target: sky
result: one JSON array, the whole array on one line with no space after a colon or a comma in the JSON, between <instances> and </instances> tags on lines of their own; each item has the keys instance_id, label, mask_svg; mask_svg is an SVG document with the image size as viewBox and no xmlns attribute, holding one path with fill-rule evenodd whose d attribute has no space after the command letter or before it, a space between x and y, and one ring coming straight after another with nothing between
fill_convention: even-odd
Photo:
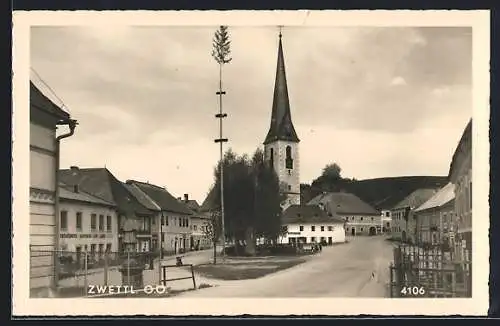
<instances>
[{"instance_id":1,"label":"sky","mask_svg":"<svg viewBox=\"0 0 500 326\"><path fill-rule=\"evenodd\" d=\"M283 45L292 119L300 140L300 180L308 183L318 176L325 165L334 161L341 166L343 177L368 178L416 175L447 175L452 155L465 126L472 115L472 29L464 27L389 27L285 27L283 31ZM213 34L217 27L144 27L38 26L31 29L31 58L32 80L51 99L65 108L79 124L74 135L61 144L61 169L74 165L82 168L107 167L119 180L135 179L163 186L177 198L186 194L202 203L213 181L213 171L219 157L219 146L213 142L218 136L218 97L219 67L211 56ZM277 57L278 27L229 27L232 61L223 67L223 110L229 115L224 121L224 137L229 138L226 148L251 155L262 144L269 128Z\"/></svg>"}]
</instances>

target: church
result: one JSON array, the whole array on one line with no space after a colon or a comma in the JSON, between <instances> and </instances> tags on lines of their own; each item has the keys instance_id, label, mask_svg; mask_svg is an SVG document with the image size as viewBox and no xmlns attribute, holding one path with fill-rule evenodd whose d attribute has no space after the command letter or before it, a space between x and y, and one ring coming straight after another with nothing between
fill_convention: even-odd
<instances>
[{"instance_id":1,"label":"church","mask_svg":"<svg viewBox=\"0 0 500 326\"><path fill-rule=\"evenodd\" d=\"M300 205L300 182L299 139L293 125L290 106L286 76L281 31L279 37L278 53L276 74L273 98L270 128L264 141L264 151L266 159L276 172L287 198L282 205L283 210L292 205Z\"/></svg>"}]
</instances>

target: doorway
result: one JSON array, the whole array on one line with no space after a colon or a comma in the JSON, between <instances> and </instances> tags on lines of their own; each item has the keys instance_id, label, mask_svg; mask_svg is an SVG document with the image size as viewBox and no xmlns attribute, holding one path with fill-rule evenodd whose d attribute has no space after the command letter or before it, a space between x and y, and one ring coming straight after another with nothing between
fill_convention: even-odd
<instances>
[{"instance_id":1,"label":"doorway","mask_svg":"<svg viewBox=\"0 0 500 326\"><path fill-rule=\"evenodd\" d=\"M376 228L372 226L373 227L370 227L369 231L369 235L372 236L376 235L377 231L376 233Z\"/></svg>"},{"instance_id":2,"label":"doorway","mask_svg":"<svg viewBox=\"0 0 500 326\"><path fill-rule=\"evenodd\" d=\"M406 240L406 232L404 231L402 231L402 241L405 242L406 242L407 238Z\"/></svg>"},{"instance_id":3,"label":"doorway","mask_svg":"<svg viewBox=\"0 0 500 326\"><path fill-rule=\"evenodd\" d=\"M355 236L356 231L354 227L353 227L351 231L351 235L354 236Z\"/></svg>"}]
</instances>

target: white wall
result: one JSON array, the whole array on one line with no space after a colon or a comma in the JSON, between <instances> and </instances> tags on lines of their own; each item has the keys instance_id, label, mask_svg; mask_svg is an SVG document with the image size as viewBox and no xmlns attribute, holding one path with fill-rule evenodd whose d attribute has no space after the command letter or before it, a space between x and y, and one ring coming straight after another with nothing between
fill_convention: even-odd
<instances>
[{"instance_id":1,"label":"white wall","mask_svg":"<svg viewBox=\"0 0 500 326\"><path fill-rule=\"evenodd\" d=\"M82 252L86 250L90 252L92 243L94 244L96 253L99 249L99 245L106 250L106 244L111 246L111 252L118 252L118 221L116 209L95 204L80 203L61 199L60 202L60 212L67 211L67 229L60 229L60 250L75 252L77 247L81 248ZM76 218L77 212L82 213L82 227L79 231L76 227ZM96 214L96 230L91 230L91 214ZM104 219L104 230L99 231L99 220L101 214ZM111 230L107 230L107 216L111 216Z\"/></svg>"},{"instance_id":2,"label":"white wall","mask_svg":"<svg viewBox=\"0 0 500 326\"><path fill-rule=\"evenodd\" d=\"M306 223L302 224L287 224L288 231L287 235L280 239L280 243L289 243L289 238L293 238L306 237L306 243L310 243L314 242L312 238L314 237L316 243L320 243L322 236L328 244L330 236L332 239L332 243L340 243L345 242L345 232L343 224L335 223L321 223L319 224ZM314 225L315 230L313 231L311 230ZM321 227L323 227L325 231L321 231ZM333 230L328 230L330 226ZM303 227L303 230L300 228Z\"/></svg>"},{"instance_id":3,"label":"white wall","mask_svg":"<svg viewBox=\"0 0 500 326\"><path fill-rule=\"evenodd\" d=\"M190 226L192 222L190 216L167 212L163 213L165 219L164 224L162 227L163 235L164 240L162 246L163 250L168 251L174 251L174 249L190 249L190 240L192 232ZM188 226L181 226L182 224L180 222L181 219L188 219Z\"/></svg>"},{"instance_id":4,"label":"white wall","mask_svg":"<svg viewBox=\"0 0 500 326\"><path fill-rule=\"evenodd\" d=\"M30 123L30 146L35 146L42 149L30 148L30 232L29 236L30 242L30 249L39 251L30 253L30 289L48 287L51 283L53 279L54 269L54 259L53 255L56 241L55 237L56 231L55 208L55 173L56 167L55 144L55 130Z\"/></svg>"},{"instance_id":5,"label":"white wall","mask_svg":"<svg viewBox=\"0 0 500 326\"><path fill-rule=\"evenodd\" d=\"M348 235L352 235L352 229L355 229L355 235L370 235L370 228L374 227L377 235L381 232L382 221L380 215L340 215L341 218L347 221L346 227L346 231Z\"/></svg>"}]
</instances>

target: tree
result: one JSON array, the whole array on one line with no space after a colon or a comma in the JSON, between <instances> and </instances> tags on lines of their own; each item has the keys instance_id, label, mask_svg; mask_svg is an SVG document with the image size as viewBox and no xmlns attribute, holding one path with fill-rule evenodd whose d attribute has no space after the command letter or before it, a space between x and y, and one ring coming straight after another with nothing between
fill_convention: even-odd
<instances>
[{"instance_id":1,"label":"tree","mask_svg":"<svg viewBox=\"0 0 500 326\"><path fill-rule=\"evenodd\" d=\"M336 163L330 163L325 166L322 172L322 176L328 179L332 179L333 180L337 179L337 180L341 179L341 170L340 166Z\"/></svg>"},{"instance_id":2,"label":"tree","mask_svg":"<svg viewBox=\"0 0 500 326\"><path fill-rule=\"evenodd\" d=\"M216 264L217 246L217 242L221 235L221 217L220 208L214 208L208 213L210 214L208 222L204 225L204 229L203 229L205 237L209 238L213 244L214 248L213 258L214 264Z\"/></svg>"},{"instance_id":3,"label":"tree","mask_svg":"<svg viewBox=\"0 0 500 326\"><path fill-rule=\"evenodd\" d=\"M222 161L223 155L223 143L228 141L228 139L223 138L223 120L227 115L223 113L222 106L222 95L225 94L222 87L222 69L223 65L229 63L232 59L230 56L230 40L227 26L220 26L214 35L213 42L212 56L219 65L219 89L217 93L219 97L219 112L216 116L219 120L219 138L214 140L220 144L220 158ZM224 192L224 176L223 178L224 169L222 165L219 172L222 181L220 184L220 202L222 227L223 257L225 254L225 215Z\"/></svg>"}]
</instances>

